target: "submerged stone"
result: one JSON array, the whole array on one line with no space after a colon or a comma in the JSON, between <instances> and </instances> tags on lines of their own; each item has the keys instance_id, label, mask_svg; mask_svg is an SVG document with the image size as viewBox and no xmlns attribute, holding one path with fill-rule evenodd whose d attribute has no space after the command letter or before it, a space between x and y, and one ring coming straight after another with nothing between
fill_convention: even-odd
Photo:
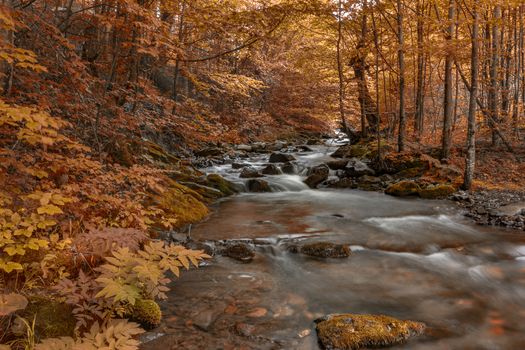
<instances>
[{"instance_id":1,"label":"submerged stone","mask_svg":"<svg viewBox=\"0 0 525 350\"><path fill-rule=\"evenodd\" d=\"M401 344L411 338L419 335L423 333L425 329L425 324L418 322L399 320L392 317L380 315L338 314L333 314L316 320L316 329L320 345L324 349L352 350L356 349L386 347Z\"/></svg>"},{"instance_id":2,"label":"submerged stone","mask_svg":"<svg viewBox=\"0 0 525 350\"><path fill-rule=\"evenodd\" d=\"M263 175L256 169L252 167L246 167L244 168L243 168L239 176L239 177L244 178L257 178L265 176Z\"/></svg>"}]
</instances>

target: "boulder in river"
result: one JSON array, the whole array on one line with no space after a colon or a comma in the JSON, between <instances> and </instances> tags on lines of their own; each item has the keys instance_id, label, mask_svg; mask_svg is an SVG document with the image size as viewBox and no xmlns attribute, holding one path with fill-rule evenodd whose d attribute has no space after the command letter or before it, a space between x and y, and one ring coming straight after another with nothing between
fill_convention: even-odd
<instances>
[{"instance_id":1,"label":"boulder in river","mask_svg":"<svg viewBox=\"0 0 525 350\"><path fill-rule=\"evenodd\" d=\"M364 175L368 175L371 176L375 175L375 171L373 170L366 164L360 160L355 158L351 159L350 159L345 167L345 171L348 177L359 177Z\"/></svg>"},{"instance_id":2,"label":"boulder in river","mask_svg":"<svg viewBox=\"0 0 525 350\"><path fill-rule=\"evenodd\" d=\"M252 261L255 255L254 251L246 244L240 243L236 243L238 244L233 244L228 246L222 251L222 255L226 256L239 261L247 263Z\"/></svg>"},{"instance_id":3,"label":"boulder in river","mask_svg":"<svg viewBox=\"0 0 525 350\"><path fill-rule=\"evenodd\" d=\"M351 350L365 348L371 348L384 347L402 344L411 338L422 334L425 329L425 325L419 322L399 320L392 317L381 315L337 314L332 314L316 320L316 329L320 345L325 349Z\"/></svg>"},{"instance_id":4,"label":"boulder in river","mask_svg":"<svg viewBox=\"0 0 525 350\"><path fill-rule=\"evenodd\" d=\"M289 154L288 154L277 152L270 154L269 161L271 163L284 163L289 162L295 160L295 158L293 155Z\"/></svg>"},{"instance_id":5,"label":"boulder in river","mask_svg":"<svg viewBox=\"0 0 525 350\"><path fill-rule=\"evenodd\" d=\"M417 195L421 189L419 185L415 181L407 180L403 180L405 181L400 181L396 183L389 185L385 191L385 193L394 196L398 196L402 197L406 196Z\"/></svg>"},{"instance_id":6,"label":"boulder in river","mask_svg":"<svg viewBox=\"0 0 525 350\"><path fill-rule=\"evenodd\" d=\"M249 192L272 192L272 191L268 183L268 182L265 181L261 179L250 179L246 184L247 188Z\"/></svg>"},{"instance_id":7,"label":"boulder in river","mask_svg":"<svg viewBox=\"0 0 525 350\"><path fill-rule=\"evenodd\" d=\"M246 167L244 168L243 168L239 176L239 177L244 178L259 178L265 176L262 174L256 169L252 167Z\"/></svg>"},{"instance_id":8,"label":"boulder in river","mask_svg":"<svg viewBox=\"0 0 525 350\"><path fill-rule=\"evenodd\" d=\"M214 188L219 190L224 196L229 196L233 194L238 192L238 190L234 184L221 176L217 174L209 174L206 178L206 185Z\"/></svg>"},{"instance_id":9,"label":"boulder in river","mask_svg":"<svg viewBox=\"0 0 525 350\"><path fill-rule=\"evenodd\" d=\"M356 180L357 188L368 191L378 191L383 189L383 181L378 177L368 175L365 175L361 176Z\"/></svg>"},{"instance_id":10,"label":"boulder in river","mask_svg":"<svg viewBox=\"0 0 525 350\"><path fill-rule=\"evenodd\" d=\"M281 167L282 172L286 174L292 174L292 175L297 173L297 168L295 164L291 162L285 162Z\"/></svg>"},{"instance_id":11,"label":"boulder in river","mask_svg":"<svg viewBox=\"0 0 525 350\"><path fill-rule=\"evenodd\" d=\"M339 159L335 160L329 161L325 164L332 170L340 170L345 169L349 161L348 159Z\"/></svg>"},{"instance_id":12,"label":"boulder in river","mask_svg":"<svg viewBox=\"0 0 525 350\"><path fill-rule=\"evenodd\" d=\"M269 175L278 175L282 174L282 172L280 168L274 164L268 164L261 172L262 174Z\"/></svg>"},{"instance_id":13,"label":"boulder in river","mask_svg":"<svg viewBox=\"0 0 525 350\"><path fill-rule=\"evenodd\" d=\"M351 252L347 244L338 244L330 242L314 242L305 244L299 247L295 246L290 247L290 252L299 252L305 255L320 258L345 258L350 256Z\"/></svg>"},{"instance_id":14,"label":"boulder in river","mask_svg":"<svg viewBox=\"0 0 525 350\"><path fill-rule=\"evenodd\" d=\"M326 164L322 164L317 166L313 167L308 170L308 177L303 181L311 188L315 188L321 183L327 179L329 174L329 169L327 165Z\"/></svg>"},{"instance_id":15,"label":"boulder in river","mask_svg":"<svg viewBox=\"0 0 525 350\"><path fill-rule=\"evenodd\" d=\"M235 162L231 164L232 169L240 169L250 166L250 165L246 163L241 163Z\"/></svg>"}]
</instances>

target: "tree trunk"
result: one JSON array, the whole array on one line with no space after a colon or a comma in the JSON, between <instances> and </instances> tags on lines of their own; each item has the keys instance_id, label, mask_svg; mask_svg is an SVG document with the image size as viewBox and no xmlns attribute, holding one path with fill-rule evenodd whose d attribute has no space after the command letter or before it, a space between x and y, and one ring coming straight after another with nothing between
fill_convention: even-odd
<instances>
[{"instance_id":1,"label":"tree trunk","mask_svg":"<svg viewBox=\"0 0 525 350\"><path fill-rule=\"evenodd\" d=\"M418 0L416 7L417 25L417 76L416 99L415 104L416 108L415 115L415 122L414 127L418 141L420 140L423 131L424 121L424 73L425 59L423 50L424 30L423 15L424 1Z\"/></svg>"},{"instance_id":2,"label":"tree trunk","mask_svg":"<svg viewBox=\"0 0 525 350\"><path fill-rule=\"evenodd\" d=\"M397 0L397 19L398 41L399 45L398 52L399 76L399 120L398 143L398 151L400 152L404 151L404 144L406 131L405 108L405 72L404 49L403 21L403 13L404 9L402 5L402 0Z\"/></svg>"},{"instance_id":3,"label":"tree trunk","mask_svg":"<svg viewBox=\"0 0 525 350\"><path fill-rule=\"evenodd\" d=\"M453 61L452 42L454 31L455 9L455 0L449 0L448 19L448 27L446 35L447 47L447 51L445 61L445 72L444 95L444 113L442 137L442 148L441 157L445 159L449 158L451 145L451 128L453 117L452 85L452 65Z\"/></svg>"},{"instance_id":4,"label":"tree trunk","mask_svg":"<svg viewBox=\"0 0 525 350\"><path fill-rule=\"evenodd\" d=\"M479 47L478 35L479 27L478 0L474 0L473 14L474 20L472 31L472 42L471 65L471 85L469 103L467 138L467 154L464 178L463 189L470 190L472 186L475 168L475 156L476 151L475 147L476 121L476 114L477 92L478 87Z\"/></svg>"},{"instance_id":5,"label":"tree trunk","mask_svg":"<svg viewBox=\"0 0 525 350\"><path fill-rule=\"evenodd\" d=\"M341 119L341 123L343 130L348 136L350 138L351 136L347 124L345 115L344 104L345 95L344 86L344 80L343 67L341 55L342 29L342 0L339 0L338 5L338 34L336 47L337 51L337 66L338 72L339 94L339 111Z\"/></svg>"},{"instance_id":6,"label":"tree trunk","mask_svg":"<svg viewBox=\"0 0 525 350\"><path fill-rule=\"evenodd\" d=\"M498 99L500 92L500 82L498 72L500 56L499 55L500 38L499 27L499 22L501 19L501 6L497 4L494 8L493 15L492 36L490 71L489 101L488 107L490 112L489 124L492 129L492 145L494 146L498 144L498 136L494 129L498 127L499 121L499 113L500 115Z\"/></svg>"}]
</instances>

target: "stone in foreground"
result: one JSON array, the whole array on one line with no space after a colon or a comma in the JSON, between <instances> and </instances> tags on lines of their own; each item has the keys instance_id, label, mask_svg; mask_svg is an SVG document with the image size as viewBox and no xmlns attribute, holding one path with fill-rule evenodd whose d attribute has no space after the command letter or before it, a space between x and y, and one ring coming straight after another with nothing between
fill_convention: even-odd
<instances>
[{"instance_id":1,"label":"stone in foreground","mask_svg":"<svg viewBox=\"0 0 525 350\"><path fill-rule=\"evenodd\" d=\"M422 334L425 329L425 324L418 322L399 320L388 316L380 315L338 314L331 314L316 320L316 328L319 342L322 348L328 350L351 350L365 348L375 348L386 347L401 344L411 338Z\"/></svg>"}]
</instances>

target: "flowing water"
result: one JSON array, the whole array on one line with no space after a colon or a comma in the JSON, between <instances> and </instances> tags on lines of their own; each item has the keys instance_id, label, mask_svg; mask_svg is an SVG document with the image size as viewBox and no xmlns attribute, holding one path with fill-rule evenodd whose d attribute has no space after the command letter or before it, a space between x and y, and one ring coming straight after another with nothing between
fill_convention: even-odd
<instances>
[{"instance_id":1,"label":"flowing water","mask_svg":"<svg viewBox=\"0 0 525 350\"><path fill-rule=\"evenodd\" d=\"M302 182L302 175L265 176L275 193L243 193L221 201L210 218L192 229L191 238L201 240L243 240L254 245L256 256L252 263L244 264L225 257L217 257L206 266L186 273L173 284L169 300L164 306L166 325L161 331L163 336L147 344L146 349L282 349L318 349L313 320L320 316L331 313L355 313L384 314L399 318L425 322L429 326L425 335L395 349L525 349L525 237L522 233L475 225L463 217L452 202L394 198L380 193L351 190L308 189ZM320 260L288 252L286 248L290 242L325 241L349 244L353 253L349 258ZM329 160L335 145L315 146L314 152L295 153L299 164L306 167ZM205 171L219 173L240 184L239 170L232 170L230 165L220 165ZM268 155L258 155L245 161L257 166L266 164Z\"/></svg>"}]
</instances>

